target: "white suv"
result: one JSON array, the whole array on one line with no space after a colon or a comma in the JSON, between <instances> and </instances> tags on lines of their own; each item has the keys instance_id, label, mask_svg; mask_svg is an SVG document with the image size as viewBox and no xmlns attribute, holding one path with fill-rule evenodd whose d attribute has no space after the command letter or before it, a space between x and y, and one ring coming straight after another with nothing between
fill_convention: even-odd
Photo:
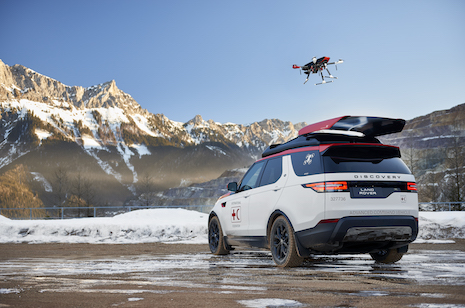
<instances>
[{"instance_id":1,"label":"white suv","mask_svg":"<svg viewBox=\"0 0 465 308\"><path fill-rule=\"evenodd\" d=\"M368 253L378 262L390 263L398 261L408 249L408 244L416 239L418 231L418 199L414 177L400 158L399 148L381 144L375 137L401 131L405 124L405 120L373 117L361 117L345 116L310 125L300 130L298 137L284 144L272 145L263 152L262 158L252 165L239 184L234 182L228 184L229 193L219 199L210 213L208 229L210 251L218 255L226 254L236 246L249 246L271 249L273 259L279 267L299 266L304 258L316 254Z\"/></svg>"}]
</instances>

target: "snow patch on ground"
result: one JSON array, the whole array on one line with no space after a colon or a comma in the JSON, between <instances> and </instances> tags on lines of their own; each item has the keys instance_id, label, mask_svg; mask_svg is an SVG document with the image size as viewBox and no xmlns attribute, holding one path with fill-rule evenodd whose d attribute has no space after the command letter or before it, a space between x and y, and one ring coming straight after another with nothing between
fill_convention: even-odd
<instances>
[{"instance_id":1,"label":"snow patch on ground","mask_svg":"<svg viewBox=\"0 0 465 308\"><path fill-rule=\"evenodd\" d=\"M41 129L35 129L35 133L36 135L39 139L41 141L44 139L46 139L52 135L53 134L48 131Z\"/></svg>"},{"instance_id":2,"label":"snow patch on ground","mask_svg":"<svg viewBox=\"0 0 465 308\"><path fill-rule=\"evenodd\" d=\"M449 211L451 212L420 212L419 229L419 233L418 238L421 240L443 240L453 238L465 238L465 212Z\"/></svg>"},{"instance_id":3,"label":"snow patch on ground","mask_svg":"<svg viewBox=\"0 0 465 308\"><path fill-rule=\"evenodd\" d=\"M149 127L148 121L147 118L141 115L136 114L131 116L138 128L147 134L153 137L162 137L164 136L157 133L152 132L152 131Z\"/></svg>"},{"instance_id":4,"label":"snow patch on ground","mask_svg":"<svg viewBox=\"0 0 465 308\"><path fill-rule=\"evenodd\" d=\"M41 173L37 172L30 172L33 177L34 180L39 182L41 183L43 187L46 192L53 192L52 186L45 178Z\"/></svg>"},{"instance_id":5,"label":"snow patch on ground","mask_svg":"<svg viewBox=\"0 0 465 308\"><path fill-rule=\"evenodd\" d=\"M436 139L453 138L457 137L454 135L442 135L440 136L426 137L421 139L422 141L426 141Z\"/></svg>"},{"instance_id":6,"label":"snow patch on ground","mask_svg":"<svg viewBox=\"0 0 465 308\"><path fill-rule=\"evenodd\" d=\"M135 155L125 143L119 142L116 148L122 157L126 165L131 171L133 174L133 183L136 183L138 180L138 176L133 165L130 163L130 159L132 155ZM129 189L135 193L135 188L130 186Z\"/></svg>"},{"instance_id":7,"label":"snow patch on ground","mask_svg":"<svg viewBox=\"0 0 465 308\"><path fill-rule=\"evenodd\" d=\"M207 232L208 214L182 209L150 209L138 210L112 217L53 220L11 220L0 215L0 243L114 243L146 243L155 242L204 244L208 243ZM420 228L419 236L415 243L453 243L452 238L465 238L465 212L420 212L419 224Z\"/></svg>"},{"instance_id":8,"label":"snow patch on ground","mask_svg":"<svg viewBox=\"0 0 465 308\"><path fill-rule=\"evenodd\" d=\"M147 147L143 144L133 144L129 146L134 149L138 152L139 156L139 158L143 155L151 155L151 153Z\"/></svg>"},{"instance_id":9,"label":"snow patch on ground","mask_svg":"<svg viewBox=\"0 0 465 308\"><path fill-rule=\"evenodd\" d=\"M465 308L465 305L457 304L437 304L425 303L423 304L415 305L411 305L411 307L424 308Z\"/></svg>"},{"instance_id":10,"label":"snow patch on ground","mask_svg":"<svg viewBox=\"0 0 465 308\"><path fill-rule=\"evenodd\" d=\"M206 147L210 150L226 156L227 155L220 147L212 146L207 145Z\"/></svg>"},{"instance_id":11,"label":"snow patch on ground","mask_svg":"<svg viewBox=\"0 0 465 308\"><path fill-rule=\"evenodd\" d=\"M51 220L11 220L0 215L0 243L19 243L23 242L36 243L139 243L162 242L169 243L174 242L181 243L207 243L207 226L208 214L181 209L151 209L147 210L139 210L106 218L94 218Z\"/></svg>"},{"instance_id":12,"label":"snow patch on ground","mask_svg":"<svg viewBox=\"0 0 465 308\"><path fill-rule=\"evenodd\" d=\"M104 172L115 177L118 182L122 183L122 176L112 168L109 164L98 157L97 153L94 153L91 148L85 148L86 152L95 159Z\"/></svg>"},{"instance_id":13,"label":"snow patch on ground","mask_svg":"<svg viewBox=\"0 0 465 308\"><path fill-rule=\"evenodd\" d=\"M285 299L267 298L261 298L263 299L243 300L238 300L237 302L247 307L254 308L280 307L300 307L304 305L298 301Z\"/></svg>"},{"instance_id":14,"label":"snow patch on ground","mask_svg":"<svg viewBox=\"0 0 465 308\"><path fill-rule=\"evenodd\" d=\"M83 145L86 150L90 148L96 148L101 149L102 147L98 141L92 136L88 135L84 135L81 137L83 144Z\"/></svg>"},{"instance_id":15,"label":"snow patch on ground","mask_svg":"<svg viewBox=\"0 0 465 308\"><path fill-rule=\"evenodd\" d=\"M14 289L10 288L0 288L0 294L7 294L16 293L20 293L21 291L20 289L12 288Z\"/></svg>"}]
</instances>

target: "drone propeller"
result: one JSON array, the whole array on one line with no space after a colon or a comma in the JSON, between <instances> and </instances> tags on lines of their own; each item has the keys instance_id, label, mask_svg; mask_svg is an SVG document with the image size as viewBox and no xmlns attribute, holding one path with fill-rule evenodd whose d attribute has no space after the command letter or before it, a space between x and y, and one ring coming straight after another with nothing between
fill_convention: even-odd
<instances>
[{"instance_id":1,"label":"drone propeller","mask_svg":"<svg viewBox=\"0 0 465 308\"><path fill-rule=\"evenodd\" d=\"M333 65L334 64L336 68L337 71L337 64L340 64L344 62L342 59L339 59L339 60L335 62L327 63L327 65Z\"/></svg>"},{"instance_id":2,"label":"drone propeller","mask_svg":"<svg viewBox=\"0 0 465 308\"><path fill-rule=\"evenodd\" d=\"M342 59L339 59L338 61L334 63L336 68L337 71L337 64L340 64L344 62Z\"/></svg>"},{"instance_id":3,"label":"drone propeller","mask_svg":"<svg viewBox=\"0 0 465 308\"><path fill-rule=\"evenodd\" d=\"M301 67L295 64L294 64L292 68L295 69L300 69L300 76L302 72L302 71Z\"/></svg>"}]
</instances>

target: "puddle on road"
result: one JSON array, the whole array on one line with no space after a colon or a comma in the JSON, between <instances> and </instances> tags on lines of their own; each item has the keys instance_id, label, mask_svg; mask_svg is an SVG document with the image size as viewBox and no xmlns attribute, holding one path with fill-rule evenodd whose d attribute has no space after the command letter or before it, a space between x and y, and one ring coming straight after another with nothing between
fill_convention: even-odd
<instances>
[{"instance_id":1,"label":"puddle on road","mask_svg":"<svg viewBox=\"0 0 465 308\"><path fill-rule=\"evenodd\" d=\"M70 291L87 292L118 292L117 289L110 291L109 286L125 285L134 286L128 290L119 290L128 294L138 294L142 292L168 292L156 288L176 287L192 289L205 289L204 292L229 293L235 292L261 294L267 290L267 279L276 280L276 276L286 279L324 278L339 273L349 276L361 276L365 278L387 281L436 285L465 285L465 253L460 251L422 251L412 251L397 263L389 265L375 263L369 255L353 255L319 256L305 261L301 267L286 269L277 268L273 262L269 252L237 252L224 256L215 256L208 253L192 254L179 254L163 256L144 255L109 259L76 260L72 259L24 258L0 263L0 280L5 281L19 279L28 280L30 285L39 284L42 292L66 292ZM385 292L362 291L348 294L364 297L390 295ZM95 288L96 284L102 288Z\"/></svg>"},{"instance_id":2,"label":"puddle on road","mask_svg":"<svg viewBox=\"0 0 465 308\"><path fill-rule=\"evenodd\" d=\"M420 284L426 284L465 285L465 252L459 251L413 251L403 257L401 261L393 264L383 264L374 262L368 254L354 255L318 256L313 259L307 260L302 267L297 268L301 270L310 269L317 271L337 273L345 273L357 275L362 275L373 279L394 280L398 283L404 280L412 280Z\"/></svg>"}]
</instances>

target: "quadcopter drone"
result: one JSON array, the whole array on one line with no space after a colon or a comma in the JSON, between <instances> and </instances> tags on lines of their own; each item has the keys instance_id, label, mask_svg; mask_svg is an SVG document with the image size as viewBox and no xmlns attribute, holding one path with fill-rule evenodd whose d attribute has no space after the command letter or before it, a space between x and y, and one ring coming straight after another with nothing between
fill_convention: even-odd
<instances>
[{"instance_id":1,"label":"quadcopter drone","mask_svg":"<svg viewBox=\"0 0 465 308\"><path fill-rule=\"evenodd\" d=\"M299 69L308 75L304 83L304 84L308 81L310 74L315 73L315 74L319 72L321 76L323 82L314 84L317 85L329 83L333 82L332 80L330 81L326 81L325 78L330 78L337 79L337 77L332 76L327 67L329 65L336 65L336 71L337 69L337 64L339 64L343 63L343 62L342 58L335 62L327 63L331 59L328 57L323 57L319 58L313 57L312 61L302 66L299 66L295 64L293 65L293 69ZM322 74L323 69L324 69L328 72L329 76L323 76L323 72Z\"/></svg>"}]
</instances>

